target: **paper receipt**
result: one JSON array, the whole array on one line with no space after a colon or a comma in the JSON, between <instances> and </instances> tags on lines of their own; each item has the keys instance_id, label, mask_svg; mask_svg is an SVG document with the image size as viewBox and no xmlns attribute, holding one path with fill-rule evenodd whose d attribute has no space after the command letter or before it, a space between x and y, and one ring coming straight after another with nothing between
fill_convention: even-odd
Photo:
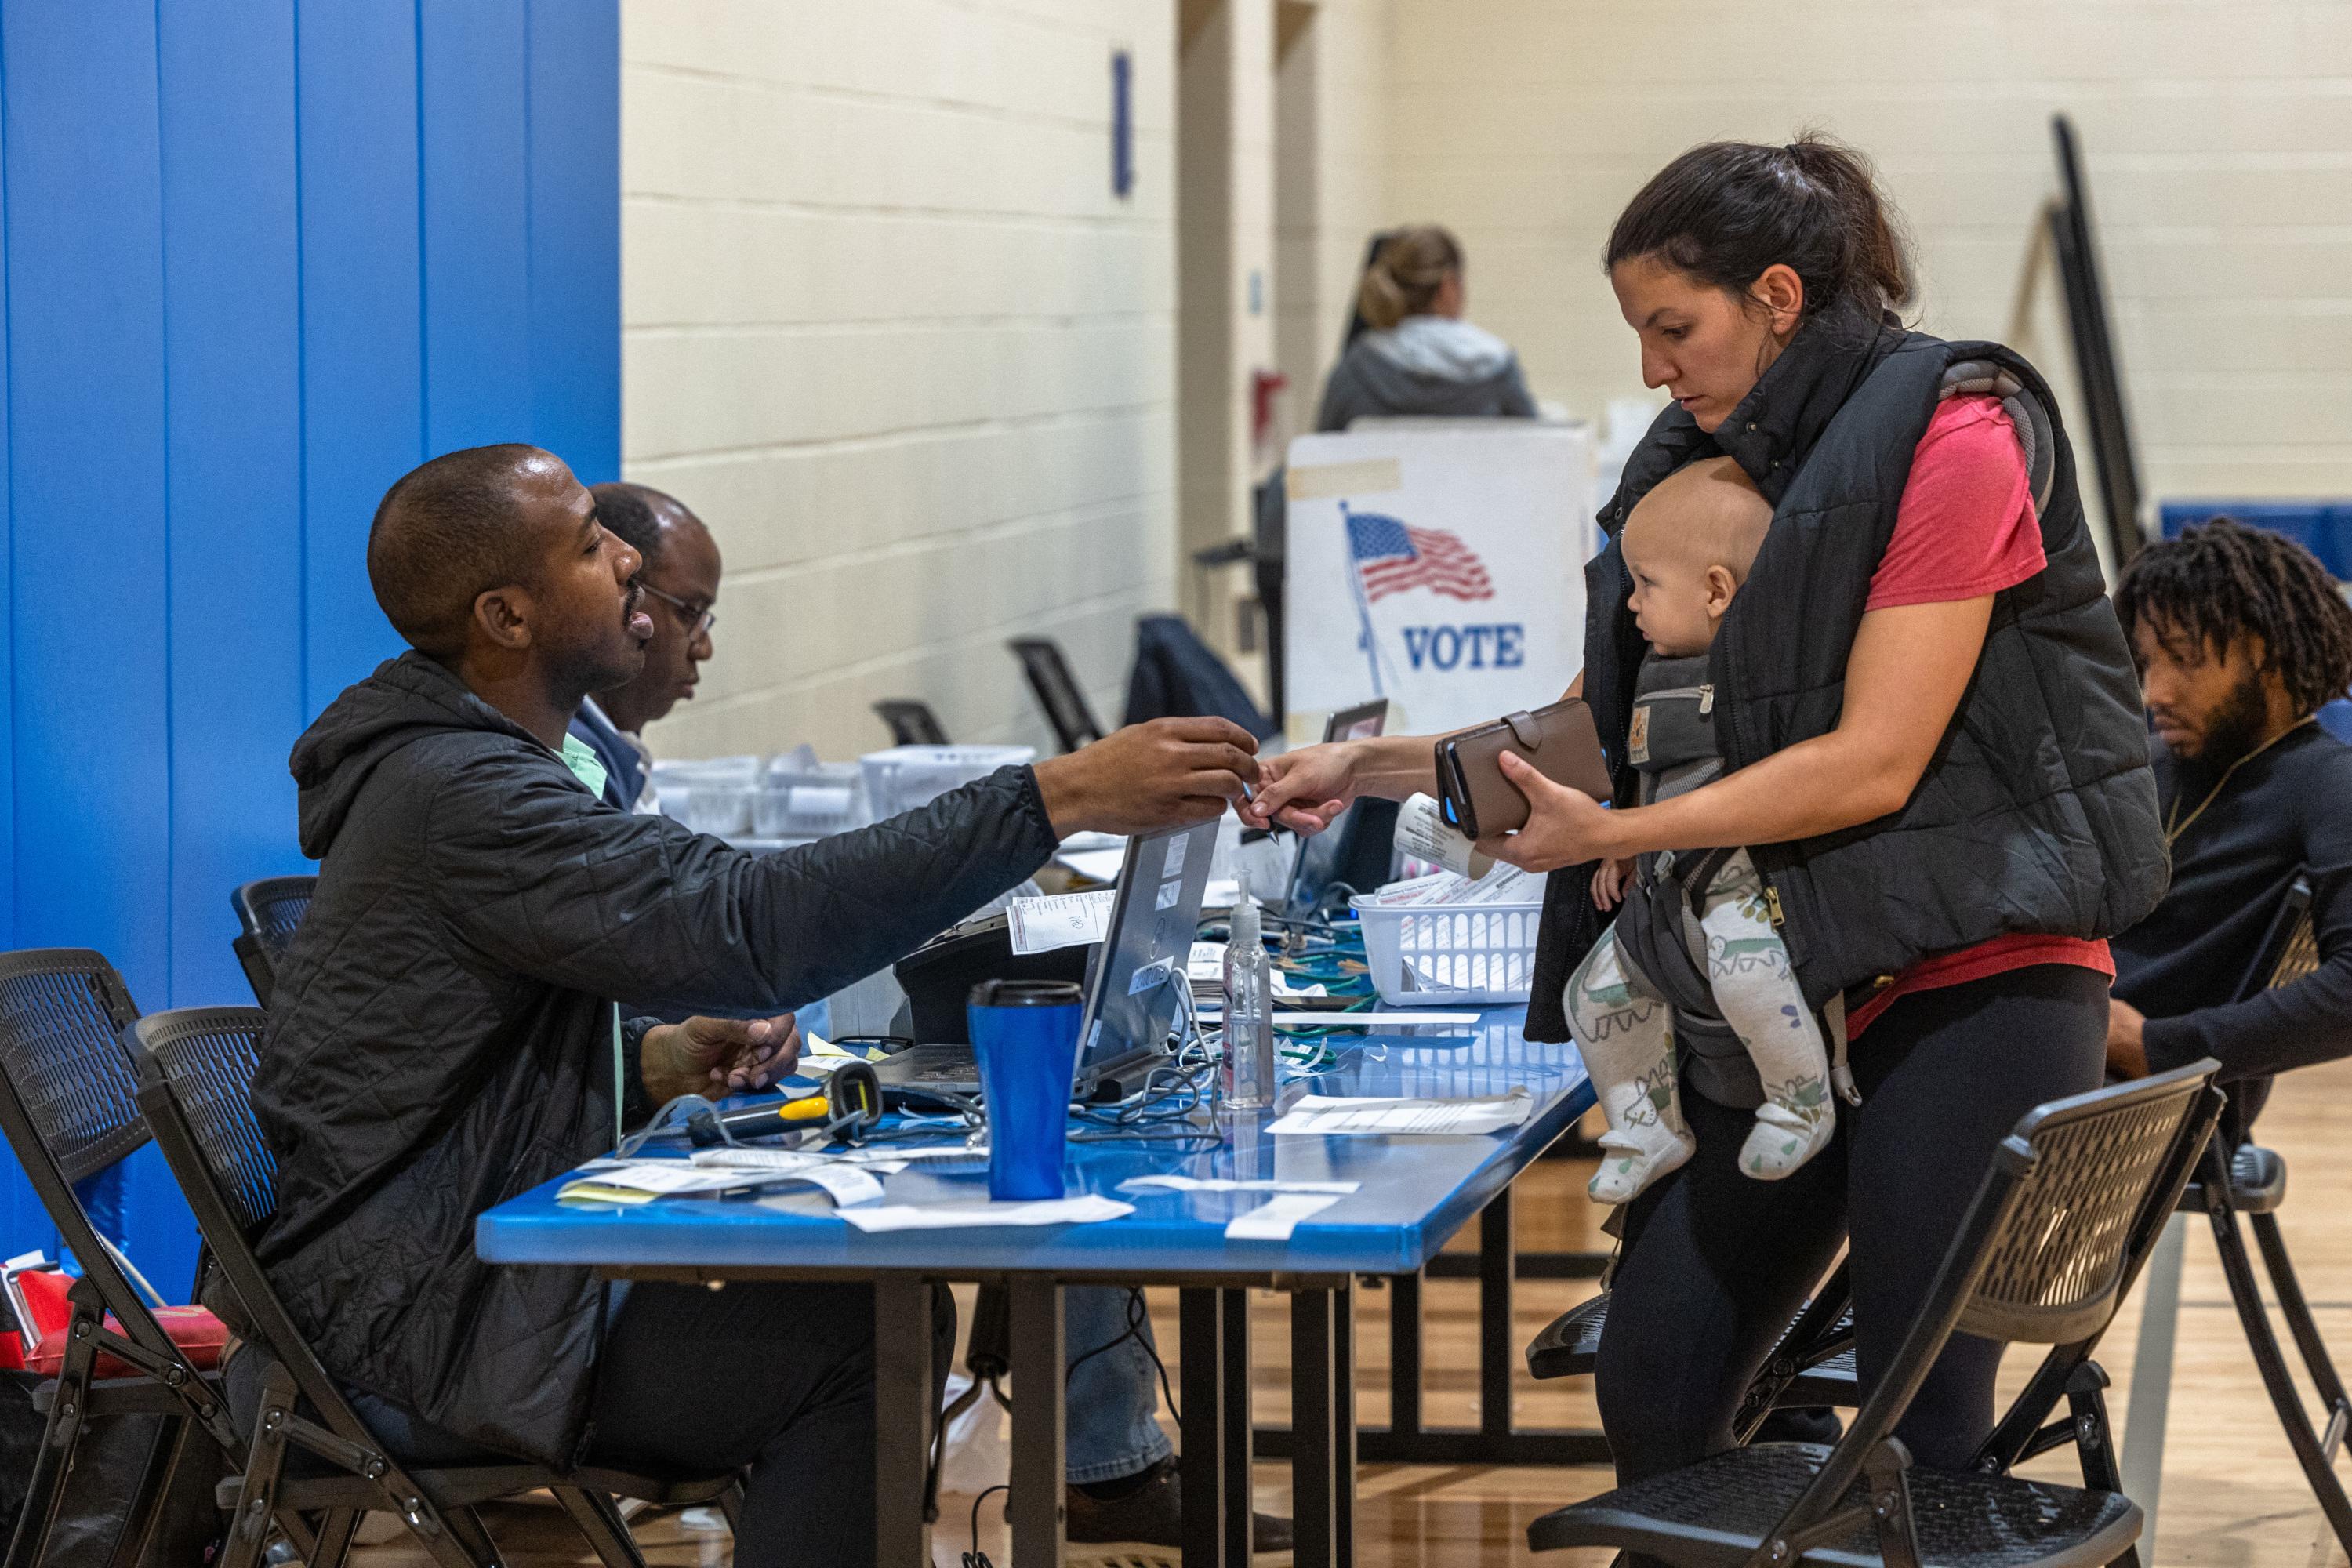
<instances>
[{"instance_id":1,"label":"paper receipt","mask_svg":"<svg viewBox=\"0 0 2352 1568\"><path fill-rule=\"evenodd\" d=\"M1099 942L1106 939L1117 890L1107 889L1078 893L1013 900L1007 910L1012 948L1017 955L1043 952L1071 945Z\"/></svg>"},{"instance_id":2,"label":"paper receipt","mask_svg":"<svg viewBox=\"0 0 2352 1568\"><path fill-rule=\"evenodd\" d=\"M1484 877L1494 864L1491 858L1476 851L1472 842L1457 829L1444 821L1438 803L1426 794L1416 794L1408 798L1399 812L1395 830L1396 847L1407 856L1444 867L1447 870L1474 880Z\"/></svg>"}]
</instances>

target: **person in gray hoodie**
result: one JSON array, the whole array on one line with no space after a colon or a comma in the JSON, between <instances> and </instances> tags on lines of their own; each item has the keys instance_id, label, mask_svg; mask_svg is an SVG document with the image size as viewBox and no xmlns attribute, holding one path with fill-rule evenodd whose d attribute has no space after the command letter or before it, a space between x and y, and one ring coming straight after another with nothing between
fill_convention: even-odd
<instances>
[{"instance_id":1,"label":"person in gray hoodie","mask_svg":"<svg viewBox=\"0 0 2352 1568\"><path fill-rule=\"evenodd\" d=\"M1423 225L1401 228L1384 237L1365 270L1357 309L1368 330L1353 335L1328 379L1317 426L1319 431L1343 431L1360 416L1533 417L1536 413L1513 349L1501 339L1465 320L1464 254L1456 238L1441 226Z\"/></svg>"}]
</instances>

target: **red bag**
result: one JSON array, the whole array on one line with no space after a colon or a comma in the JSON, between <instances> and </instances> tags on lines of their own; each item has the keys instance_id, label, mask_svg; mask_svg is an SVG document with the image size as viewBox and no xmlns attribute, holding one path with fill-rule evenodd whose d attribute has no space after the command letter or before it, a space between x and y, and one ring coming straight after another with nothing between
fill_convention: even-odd
<instances>
[{"instance_id":1,"label":"red bag","mask_svg":"<svg viewBox=\"0 0 2352 1568\"><path fill-rule=\"evenodd\" d=\"M26 1327L38 1335L35 1343L22 1357L26 1368L44 1377L55 1377L62 1366L73 1308L68 1297L75 1280L58 1268L18 1272L14 1281L29 1321ZM196 1306L166 1306L152 1311L159 1324L197 1370L210 1370L217 1365L229 1335L226 1327L211 1311ZM137 1369L110 1355L100 1355L94 1369L96 1378L135 1376ZM105 1319L107 1328L120 1334L121 1327L110 1313Z\"/></svg>"}]
</instances>

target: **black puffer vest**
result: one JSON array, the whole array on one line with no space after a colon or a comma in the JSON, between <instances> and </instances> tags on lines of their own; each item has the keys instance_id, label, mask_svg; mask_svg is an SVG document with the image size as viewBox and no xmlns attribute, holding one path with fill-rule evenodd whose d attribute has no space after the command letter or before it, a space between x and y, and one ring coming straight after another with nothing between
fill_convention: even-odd
<instances>
[{"instance_id":1,"label":"black puffer vest","mask_svg":"<svg viewBox=\"0 0 2352 1568\"><path fill-rule=\"evenodd\" d=\"M1748 847L1782 917L1781 933L1809 1002L1856 996L1921 959L2016 931L2101 938L2130 927L2161 898L2168 873L2134 668L2109 602L2077 490L2074 462L2047 386L2023 359L1996 343L1948 343L1884 322L1832 314L1807 324L1713 437L1675 406L1654 422L1599 520L1609 542L1587 568L1588 641L1583 689L1629 797L1634 780L1622 761L1643 643L1630 610L1619 533L1633 506L1664 476L1702 457L1730 455L1776 509L1772 526L1713 644L1710 667L1717 741L1728 772L1836 727L1847 658L1920 439L1941 397L1962 392L2003 395L2026 447L2048 566L2037 576L1997 595L1987 642L1948 735L1906 807L1887 817L1822 837ZM1532 1038L1567 1039L1559 994L1593 927L1577 908L1590 868L1552 877L1528 1021Z\"/></svg>"}]
</instances>

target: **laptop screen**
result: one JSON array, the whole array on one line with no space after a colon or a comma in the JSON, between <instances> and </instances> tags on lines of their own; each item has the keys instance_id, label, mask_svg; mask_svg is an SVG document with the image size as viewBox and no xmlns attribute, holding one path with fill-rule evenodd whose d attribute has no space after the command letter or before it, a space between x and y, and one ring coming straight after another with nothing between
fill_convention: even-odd
<instances>
[{"instance_id":1,"label":"laptop screen","mask_svg":"<svg viewBox=\"0 0 2352 1568\"><path fill-rule=\"evenodd\" d=\"M1080 1073L1097 1075L1161 1049L1173 1026L1186 981L1186 964L1198 925L1218 830L1216 819L1192 826L1131 838L1118 881L1111 921L1090 978Z\"/></svg>"},{"instance_id":2,"label":"laptop screen","mask_svg":"<svg viewBox=\"0 0 2352 1568\"><path fill-rule=\"evenodd\" d=\"M1351 804L1321 834L1301 837L1283 912L1302 918L1312 915L1332 881L1347 845L1345 830L1357 810ZM1326 723L1324 742L1375 738L1382 733L1389 703L1382 699L1333 713Z\"/></svg>"}]
</instances>

